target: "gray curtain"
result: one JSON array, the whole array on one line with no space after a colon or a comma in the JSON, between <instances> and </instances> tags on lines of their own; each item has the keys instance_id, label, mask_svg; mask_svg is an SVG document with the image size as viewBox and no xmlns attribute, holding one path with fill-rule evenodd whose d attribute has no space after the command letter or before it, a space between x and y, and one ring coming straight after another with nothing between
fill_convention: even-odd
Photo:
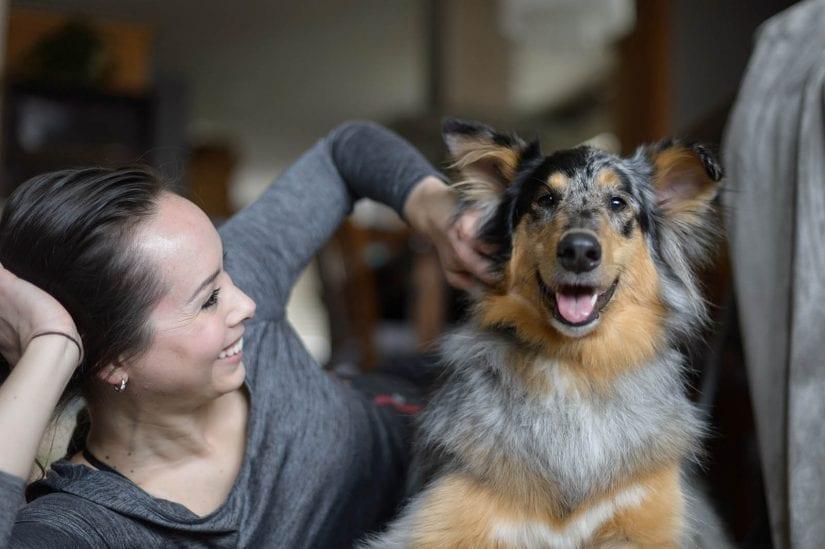
<instances>
[{"instance_id":1,"label":"gray curtain","mask_svg":"<svg viewBox=\"0 0 825 549\"><path fill-rule=\"evenodd\" d=\"M765 22L757 33L756 46L728 125L723 148L728 187L725 196L737 301L749 379L754 406L772 530L776 547L825 547L825 116L825 0L807 0Z\"/></svg>"}]
</instances>

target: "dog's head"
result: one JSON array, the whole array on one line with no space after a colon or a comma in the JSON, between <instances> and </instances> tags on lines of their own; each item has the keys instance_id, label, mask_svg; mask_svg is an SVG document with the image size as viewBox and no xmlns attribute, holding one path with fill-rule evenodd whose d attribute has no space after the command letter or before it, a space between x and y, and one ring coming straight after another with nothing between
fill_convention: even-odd
<instances>
[{"instance_id":1,"label":"dog's head","mask_svg":"<svg viewBox=\"0 0 825 549\"><path fill-rule=\"evenodd\" d=\"M481 307L487 323L511 326L534 340L547 340L549 330L557 339L582 340L645 331L651 344L663 341L669 333L690 332L703 317L704 309L693 270L705 258L714 233L714 201L723 172L704 146L670 141L640 148L632 157L623 158L586 146L543 155L537 142L528 143L514 135L501 134L484 125L452 119L444 122L444 137L461 179L456 185L464 206L483 210L480 239L499 245L493 259L502 276L500 285L482 299Z\"/></svg>"}]
</instances>

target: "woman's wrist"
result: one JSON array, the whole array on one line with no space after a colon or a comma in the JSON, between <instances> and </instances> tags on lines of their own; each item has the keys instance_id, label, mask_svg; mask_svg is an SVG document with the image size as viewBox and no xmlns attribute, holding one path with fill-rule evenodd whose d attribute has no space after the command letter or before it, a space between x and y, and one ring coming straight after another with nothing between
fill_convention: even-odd
<instances>
[{"instance_id":1,"label":"woman's wrist","mask_svg":"<svg viewBox=\"0 0 825 549\"><path fill-rule=\"evenodd\" d=\"M54 409L77 366L78 358L77 348L68 338L57 335L37 337L27 345L20 359L0 388L0 441L14 441L14 445L0 452L0 471L26 479L37 452L37 447L47 427Z\"/></svg>"},{"instance_id":2,"label":"woman's wrist","mask_svg":"<svg viewBox=\"0 0 825 549\"><path fill-rule=\"evenodd\" d=\"M39 330L29 337L29 344L37 338L48 337L57 337L65 339L72 343L77 351L77 359L76 364L79 366L84 357L82 344L79 336L70 334L70 331L60 330L50 330Z\"/></svg>"},{"instance_id":3,"label":"woman's wrist","mask_svg":"<svg viewBox=\"0 0 825 549\"><path fill-rule=\"evenodd\" d=\"M67 380L78 366L81 360L80 349L72 339L62 334L54 333L45 333L31 339L25 349L18 364L33 368L47 368L53 371L68 373Z\"/></svg>"},{"instance_id":4,"label":"woman's wrist","mask_svg":"<svg viewBox=\"0 0 825 549\"><path fill-rule=\"evenodd\" d=\"M457 204L457 198L452 188L440 179L434 176L427 176L417 183L409 195L404 207L404 216L414 230L431 238L436 233L446 231L450 223Z\"/></svg>"}]
</instances>

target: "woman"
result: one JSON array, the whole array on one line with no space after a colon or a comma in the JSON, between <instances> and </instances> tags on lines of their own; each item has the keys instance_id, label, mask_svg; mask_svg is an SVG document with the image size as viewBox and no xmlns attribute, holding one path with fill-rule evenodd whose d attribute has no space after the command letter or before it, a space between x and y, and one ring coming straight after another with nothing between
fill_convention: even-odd
<instances>
[{"instance_id":1,"label":"woman","mask_svg":"<svg viewBox=\"0 0 825 549\"><path fill-rule=\"evenodd\" d=\"M451 225L454 198L436 171L410 146L388 131L368 124L348 124L337 129L311 149L254 203L215 231L205 214L190 202L165 190L151 175L141 171L92 169L60 172L29 180L7 203L0 228L0 352L13 367L0 392L0 545L43 547L125 547L178 546L325 547L346 546L390 516L400 499L407 458L403 427L396 418L321 372L285 319L285 304L296 277L349 211L355 198L366 196L389 205L435 243L450 283L467 288L487 269L471 238L472 214ZM91 423L84 450L54 464L46 478L30 486L23 506L23 490L40 440L56 405L66 400L64 389L86 396Z\"/></svg>"}]
</instances>

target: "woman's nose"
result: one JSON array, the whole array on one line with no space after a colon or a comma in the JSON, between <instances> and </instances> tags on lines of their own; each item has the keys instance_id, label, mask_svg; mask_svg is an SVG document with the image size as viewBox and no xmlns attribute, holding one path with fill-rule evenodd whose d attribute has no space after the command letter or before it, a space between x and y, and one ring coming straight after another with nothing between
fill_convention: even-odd
<instances>
[{"instance_id":1,"label":"woman's nose","mask_svg":"<svg viewBox=\"0 0 825 549\"><path fill-rule=\"evenodd\" d=\"M246 320L253 318L256 310L256 305L254 301L237 287L235 289L236 293L235 302L227 322L231 325L235 325Z\"/></svg>"}]
</instances>

